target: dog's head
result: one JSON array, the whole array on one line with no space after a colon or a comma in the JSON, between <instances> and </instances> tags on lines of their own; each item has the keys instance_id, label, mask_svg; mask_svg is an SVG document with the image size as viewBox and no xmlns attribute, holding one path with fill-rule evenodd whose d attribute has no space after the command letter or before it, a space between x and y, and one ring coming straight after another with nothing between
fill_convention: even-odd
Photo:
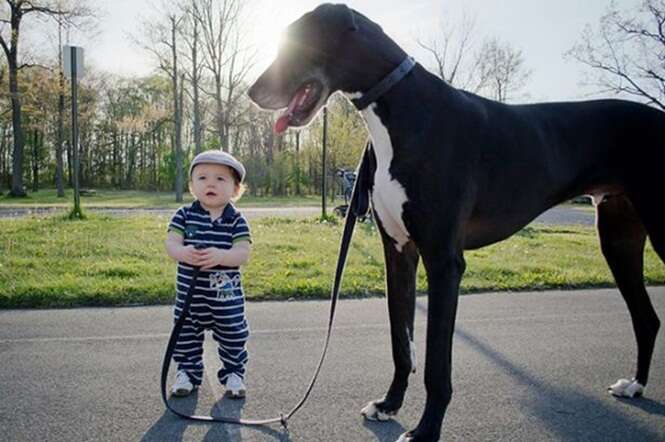
<instances>
[{"instance_id":1,"label":"dog's head","mask_svg":"<svg viewBox=\"0 0 665 442\"><path fill-rule=\"evenodd\" d=\"M347 92L361 92L368 89L391 69L392 65L403 57L403 52L387 56L383 53L386 47L400 49L384 35L380 27L359 13L344 5L323 4L288 26L276 59L249 89L248 95L260 108L271 110L285 109L275 124L275 132L280 133L291 127L301 127L307 125L324 105L331 94L339 90Z\"/></svg>"}]
</instances>

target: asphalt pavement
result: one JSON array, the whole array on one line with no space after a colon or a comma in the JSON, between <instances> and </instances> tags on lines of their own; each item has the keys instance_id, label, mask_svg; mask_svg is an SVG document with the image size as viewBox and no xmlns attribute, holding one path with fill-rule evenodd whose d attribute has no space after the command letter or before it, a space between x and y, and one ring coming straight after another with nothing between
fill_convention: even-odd
<instances>
[{"instance_id":1,"label":"asphalt pavement","mask_svg":"<svg viewBox=\"0 0 665 442\"><path fill-rule=\"evenodd\" d=\"M390 381L392 368L387 311L384 298L341 301L328 356L309 402L290 422L288 433L278 425L257 428L186 422L165 411L159 396L159 374L162 356L171 326L171 308L167 306L52 310L0 311L0 441L392 441L416 424L424 404L423 374L426 298L419 296L415 332L419 367L411 382L404 406L394 421L380 423L363 421L359 411L369 400L381 397ZM621 297L615 289L577 291L465 295L461 297L454 346L454 395L445 420L442 440L479 441L665 441L665 349L662 335L657 343L646 397L637 400L615 399L605 389L619 377L632 377L636 353L630 318ZM208 335L204 354L207 370L202 388L190 398L171 400L182 411L257 418L272 417L290 409L304 391L320 355L328 312L327 301L248 303L248 315L252 330L246 400L238 402L226 399L214 376L218 365L213 341ZM651 297L661 318L665 318L665 287L650 288Z\"/></svg>"}]
</instances>

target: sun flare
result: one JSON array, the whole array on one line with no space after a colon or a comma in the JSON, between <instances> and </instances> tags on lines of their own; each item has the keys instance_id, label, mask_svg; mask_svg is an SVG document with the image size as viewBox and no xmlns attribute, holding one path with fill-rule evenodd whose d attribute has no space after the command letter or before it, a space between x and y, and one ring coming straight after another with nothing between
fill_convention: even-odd
<instances>
[{"instance_id":1,"label":"sun flare","mask_svg":"<svg viewBox=\"0 0 665 442\"><path fill-rule=\"evenodd\" d=\"M271 61L275 59L283 35L286 28L297 16L280 11L276 11L272 14L266 11L265 15L255 21L252 34L253 45L255 46L258 57L258 67L263 68L267 67Z\"/></svg>"}]
</instances>

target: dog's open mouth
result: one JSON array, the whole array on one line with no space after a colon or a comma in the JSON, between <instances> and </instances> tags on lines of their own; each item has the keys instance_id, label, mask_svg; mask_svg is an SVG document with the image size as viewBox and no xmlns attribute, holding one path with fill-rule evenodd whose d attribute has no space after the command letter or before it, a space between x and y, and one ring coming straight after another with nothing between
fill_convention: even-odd
<instances>
[{"instance_id":1,"label":"dog's open mouth","mask_svg":"<svg viewBox=\"0 0 665 442\"><path fill-rule=\"evenodd\" d=\"M315 80L311 80L302 84L291 99L286 110L280 115L274 125L274 132L278 134L283 133L289 126L299 126L305 123L311 115L320 99L323 88L322 84Z\"/></svg>"}]
</instances>

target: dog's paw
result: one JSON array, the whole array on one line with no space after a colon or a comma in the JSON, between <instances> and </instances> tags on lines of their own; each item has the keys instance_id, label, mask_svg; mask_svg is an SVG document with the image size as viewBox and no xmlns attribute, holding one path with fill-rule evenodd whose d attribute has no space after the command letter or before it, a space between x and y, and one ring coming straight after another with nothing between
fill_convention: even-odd
<instances>
[{"instance_id":1,"label":"dog's paw","mask_svg":"<svg viewBox=\"0 0 665 442\"><path fill-rule=\"evenodd\" d=\"M618 397L633 398L639 397L643 395L645 387L634 379L629 380L627 379L620 379L615 383L608 387L608 391L613 395Z\"/></svg>"},{"instance_id":2,"label":"dog's paw","mask_svg":"<svg viewBox=\"0 0 665 442\"><path fill-rule=\"evenodd\" d=\"M390 419L397 414L397 411L383 411L378 408L376 401L372 401L365 406L361 411L361 413L367 420L376 421L386 421Z\"/></svg>"},{"instance_id":3,"label":"dog's paw","mask_svg":"<svg viewBox=\"0 0 665 442\"><path fill-rule=\"evenodd\" d=\"M423 439L419 437L414 435L413 432L407 432L402 434L396 442L415 442L422 441ZM432 439L428 439L426 440L430 440Z\"/></svg>"},{"instance_id":4,"label":"dog's paw","mask_svg":"<svg viewBox=\"0 0 665 442\"><path fill-rule=\"evenodd\" d=\"M402 433L399 438L396 442L411 442L412 440L412 439L409 435L409 433Z\"/></svg>"}]
</instances>

